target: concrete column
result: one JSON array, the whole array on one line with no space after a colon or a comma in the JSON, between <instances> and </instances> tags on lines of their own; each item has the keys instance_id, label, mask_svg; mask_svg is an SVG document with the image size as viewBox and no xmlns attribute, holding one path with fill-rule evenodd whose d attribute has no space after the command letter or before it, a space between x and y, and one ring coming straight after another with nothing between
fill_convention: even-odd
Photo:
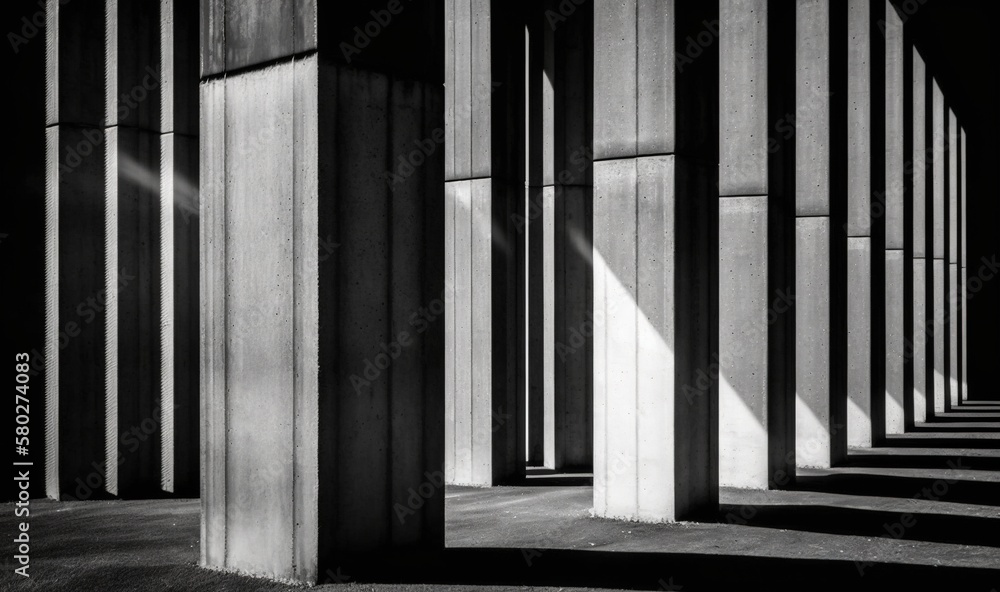
<instances>
[{"instance_id":1,"label":"concrete column","mask_svg":"<svg viewBox=\"0 0 1000 592\"><path fill-rule=\"evenodd\" d=\"M925 422L933 399L929 397L932 386L932 368L933 352L929 348L932 323L932 311L930 307L930 280L932 252L928 247L931 236L930 225L932 209L927 202L931 180L928 174L929 157L932 147L926 135L930 114L927 105L930 90L925 63L915 47L911 47L912 65L912 154L912 263L913 283L912 362L911 366L913 387L912 396L912 415L907 418L907 425L912 426L914 422Z\"/></svg>"},{"instance_id":2,"label":"concrete column","mask_svg":"<svg viewBox=\"0 0 1000 592\"><path fill-rule=\"evenodd\" d=\"M885 1L849 0L847 7L847 70L847 153L848 165L846 234L847 238L847 358L848 442L850 446L869 447L884 437L886 404L882 361L885 335L884 312L885 284L885 260L874 255L883 251L890 204L885 185L885 164L888 160L886 152L885 117L886 38L889 34Z\"/></svg>"},{"instance_id":3,"label":"concrete column","mask_svg":"<svg viewBox=\"0 0 1000 592\"><path fill-rule=\"evenodd\" d=\"M344 4L319 14L311 1L265 3L221 0L202 3L201 156L201 272L202 564L314 584L324 572L395 551L432 552L443 547L444 366L445 292L444 198L443 11L425 4L389 3L372 14L369 4Z\"/></svg>"},{"instance_id":4,"label":"concrete column","mask_svg":"<svg viewBox=\"0 0 1000 592\"><path fill-rule=\"evenodd\" d=\"M960 350L961 396L962 401L968 401L968 278L967 271L968 249L968 240L966 219L967 213L967 161L968 157L965 131L963 127L960 131L960 195L961 199L960 214L961 218L959 247L960 280L960 329L961 333L959 343Z\"/></svg>"},{"instance_id":5,"label":"concrete column","mask_svg":"<svg viewBox=\"0 0 1000 592\"><path fill-rule=\"evenodd\" d=\"M446 314L448 349L446 375L446 473L449 484L494 485L519 478L523 474L525 459L524 403L524 335L522 262L524 241L518 241L517 224L523 228L524 200L523 140L524 120L524 22L516 19L514 8L498 0L456 0L447 2L446 120L445 144L453 146L446 154L446 240L449 255L445 282L453 289Z\"/></svg>"},{"instance_id":6,"label":"concrete column","mask_svg":"<svg viewBox=\"0 0 1000 592\"><path fill-rule=\"evenodd\" d=\"M159 380L161 419L161 488L179 495L196 495L198 490L199 362L197 343L199 326L198 309L199 278L198 123L198 79L199 7L195 0L160 0L160 138L159 210L160 322L160 361Z\"/></svg>"},{"instance_id":7,"label":"concrete column","mask_svg":"<svg viewBox=\"0 0 1000 592\"><path fill-rule=\"evenodd\" d=\"M716 274L715 245L715 172L718 112L713 102L719 78L716 36L717 7L707 3L623 1L594 4L594 320L594 515L652 522L685 520L715 515L718 501L716 386L710 377L717 328L714 323ZM698 35L711 41L683 68L677 58Z\"/></svg>"},{"instance_id":8,"label":"concrete column","mask_svg":"<svg viewBox=\"0 0 1000 592\"><path fill-rule=\"evenodd\" d=\"M885 82L884 87L884 128L878 132L884 134L885 214L885 288L883 308L885 316L884 395L885 433L896 435L904 433L907 384L906 376L911 360L906 326L909 310L907 295L912 293L912 268L907 264L905 247L906 225L906 195L905 164L909 157L905 148L906 129L905 102L906 97L905 52L903 22L890 2L886 1L884 5Z\"/></svg>"},{"instance_id":9,"label":"concrete column","mask_svg":"<svg viewBox=\"0 0 1000 592\"><path fill-rule=\"evenodd\" d=\"M933 276L929 278L932 288L932 305L933 382L929 384L929 397L934 406L928 410L935 415L945 412L945 402L948 396L947 359L947 286L946 282L947 244L946 163L946 114L943 95L937 80L933 80L931 105L932 113L932 207L932 226L933 232L930 238L931 252L933 257L932 272Z\"/></svg>"},{"instance_id":10,"label":"concrete column","mask_svg":"<svg viewBox=\"0 0 1000 592\"><path fill-rule=\"evenodd\" d=\"M843 230L846 201L846 113L847 6L826 0L797 0L796 5L796 164L795 201L796 223L795 239L796 249L795 283L796 311L796 458L799 467L830 467L845 459L847 451L846 343L846 274L845 257L847 246Z\"/></svg>"},{"instance_id":11,"label":"concrete column","mask_svg":"<svg viewBox=\"0 0 1000 592\"><path fill-rule=\"evenodd\" d=\"M949 342L948 352L949 408L957 407L961 399L960 376L960 339L961 329L960 286L959 282L961 277L959 260L960 228L961 219L960 210L959 151L959 129L957 119L953 109L948 109L948 165L949 169L948 202L948 251L947 255L948 293L947 329Z\"/></svg>"},{"instance_id":12,"label":"concrete column","mask_svg":"<svg viewBox=\"0 0 1000 592\"><path fill-rule=\"evenodd\" d=\"M161 437L164 415L160 398L160 323L159 206L160 147L158 129L160 123L159 6L155 3L128 0L106 0L105 36L106 40L105 124L106 154L105 181L105 292L107 296L107 331L105 337L105 415L106 459L118 459L107 463L107 492L129 498L160 491Z\"/></svg>"},{"instance_id":13,"label":"concrete column","mask_svg":"<svg viewBox=\"0 0 1000 592\"><path fill-rule=\"evenodd\" d=\"M45 341L44 364L45 404L46 496L55 499L65 496L84 498L100 497L104 491L108 442L105 391L105 312L109 295L105 290L105 177L104 90L105 74L104 3L65 3L49 0L46 6L46 70Z\"/></svg>"},{"instance_id":14,"label":"concrete column","mask_svg":"<svg viewBox=\"0 0 1000 592\"><path fill-rule=\"evenodd\" d=\"M529 434L541 430L541 463L553 469L586 469L592 465L592 278L591 252L592 198L592 10L575 12L563 21L552 22L546 15L558 14L558 2L550 2L534 11L529 25L528 88L528 169L530 301L529 343L530 401L534 402L528 416L543 415ZM539 455L532 449L529 460Z\"/></svg>"},{"instance_id":15,"label":"concrete column","mask_svg":"<svg viewBox=\"0 0 1000 592\"><path fill-rule=\"evenodd\" d=\"M794 77L794 11L791 3L774 0L722 2L720 23L721 81L720 107L719 324L718 372L720 437L719 478L722 486L756 489L783 488L794 482L795 464L793 276L794 188L794 104L792 90L787 81Z\"/></svg>"}]
</instances>

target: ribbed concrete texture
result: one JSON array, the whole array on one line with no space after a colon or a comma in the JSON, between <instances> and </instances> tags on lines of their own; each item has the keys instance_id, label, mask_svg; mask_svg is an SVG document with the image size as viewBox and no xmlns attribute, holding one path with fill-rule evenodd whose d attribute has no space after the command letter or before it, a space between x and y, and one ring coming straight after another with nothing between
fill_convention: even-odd
<instances>
[{"instance_id":1,"label":"ribbed concrete texture","mask_svg":"<svg viewBox=\"0 0 1000 592\"><path fill-rule=\"evenodd\" d=\"M823 0L796 2L796 27L795 212L795 310L796 460L798 467L831 467L846 458L847 445L846 322L847 305L846 246L847 166L846 158L847 68L847 5Z\"/></svg>"},{"instance_id":2,"label":"ribbed concrete texture","mask_svg":"<svg viewBox=\"0 0 1000 592\"><path fill-rule=\"evenodd\" d=\"M928 411L936 415L945 412L945 402L948 397L948 378L947 291L946 277L947 255L947 187L946 116L943 94L936 78L932 85L932 97L930 103L932 114L931 140L932 168L932 222L928 229L933 231L930 239L932 259L932 298L928 301L932 306L933 331L933 378L928 395L934 404Z\"/></svg>"},{"instance_id":3,"label":"ribbed concrete texture","mask_svg":"<svg viewBox=\"0 0 1000 592\"><path fill-rule=\"evenodd\" d=\"M722 3L720 16L721 88L720 94L719 337L718 357L720 485L752 489L785 488L795 481L794 403L793 288L790 284L793 249L791 242L794 230L792 175L794 169L793 128L784 116L795 109L787 80L794 76L794 38L783 33L794 28L794 14L785 3L763 1Z\"/></svg>"},{"instance_id":4,"label":"ribbed concrete texture","mask_svg":"<svg viewBox=\"0 0 1000 592\"><path fill-rule=\"evenodd\" d=\"M203 511L202 564L313 583L325 569L349 565L351 558L406 547L431 552L443 546L444 365L445 293L443 150L439 142L444 130L442 79L426 79L420 70L390 70L377 54L368 56L365 67L351 67L334 42L330 54L298 51L286 59L255 65L254 60L274 57L269 49L245 53L244 38L229 31L268 31L255 41L296 48L301 23L316 23L316 14L297 20L232 0L217 11L233 21L222 45L203 46L203 55L227 55L227 66L244 69L201 79L201 310L203 455L202 502ZM407 5L396 14L400 27L383 31L384 43L417 43L429 59L443 60L442 14L433 8ZM334 40L356 15L350 7L321 16ZM214 25L202 20L203 34Z\"/></svg>"},{"instance_id":5,"label":"ribbed concrete texture","mask_svg":"<svg viewBox=\"0 0 1000 592\"><path fill-rule=\"evenodd\" d=\"M107 464L107 493L129 497L160 491L160 436L164 414L160 403L159 372L160 282L159 245L155 238L159 229L159 192L160 144L158 134L160 107L158 63L159 5L125 0L106 1L106 60L104 136L106 140L105 193L105 291L108 296L107 316L105 398L107 459L117 458L119 462ZM118 290L119 275L128 272L135 277L127 290ZM129 432L138 427L139 435Z\"/></svg>"},{"instance_id":6,"label":"ribbed concrete texture","mask_svg":"<svg viewBox=\"0 0 1000 592\"><path fill-rule=\"evenodd\" d=\"M907 295L912 293L912 268L905 256L906 219L907 197L906 185L907 163L912 161L905 148L907 134L911 133L905 119L905 104L907 93L903 22L890 2L884 1L884 127L874 132L884 134L884 227L885 267L884 298L881 309L884 313L885 350L883 360L885 383L884 394L874 393L876 397L884 396L885 434L897 435L904 433L906 422L906 393L913 385L907 381L907 373L912 363L909 345L912 341L912 333L907 331ZM879 40L883 38L876 34L872 39ZM873 162L877 162L877 155L873 153Z\"/></svg>"},{"instance_id":7,"label":"ribbed concrete texture","mask_svg":"<svg viewBox=\"0 0 1000 592\"><path fill-rule=\"evenodd\" d=\"M927 141L927 125L930 114L927 104L929 89L925 62L915 47L908 46L912 61L912 79L907 83L911 86L912 112L912 219L913 316L911 325L912 347L911 379L913 384L912 397L912 413L906 419L907 427L926 421L930 404L932 359L931 340L932 315L929 306L930 300L931 256L932 252L928 247L932 234L929 226L932 204L928 204L930 177L928 168L931 143Z\"/></svg>"},{"instance_id":8,"label":"ribbed concrete texture","mask_svg":"<svg viewBox=\"0 0 1000 592\"><path fill-rule=\"evenodd\" d=\"M46 17L46 260L45 403L46 495L51 498L72 497L83 500L106 495L108 460L106 430L108 423L105 386L105 313L110 298L135 292L139 269L123 269L112 295L105 290L105 156L107 145L103 127L105 67L104 12L94 5L50 2Z\"/></svg>"},{"instance_id":9,"label":"ribbed concrete texture","mask_svg":"<svg viewBox=\"0 0 1000 592\"><path fill-rule=\"evenodd\" d=\"M198 308L199 279L198 122L198 64L194 57L198 53L199 33L199 5L193 0L162 0L160 6L160 127L159 211L160 297L160 361L159 382L162 419L160 434L162 490L180 495L194 495L199 491L198 448L199 405Z\"/></svg>"},{"instance_id":10,"label":"ribbed concrete texture","mask_svg":"<svg viewBox=\"0 0 1000 592\"><path fill-rule=\"evenodd\" d=\"M443 137L448 150L445 156L447 209L445 231L447 249L446 284L452 297L446 316L455 320L447 328L445 472L448 483L489 486L522 478L525 464L525 387L524 224L525 200L522 146L524 90L524 28L512 20L513 8L495 0L454 0L445 6L447 25L445 75L446 124Z\"/></svg>"},{"instance_id":11,"label":"ribbed concrete texture","mask_svg":"<svg viewBox=\"0 0 1000 592\"><path fill-rule=\"evenodd\" d=\"M529 281L528 314L529 421L529 462L556 469L589 469L592 463L593 433L592 384L592 278L591 249L593 191L592 186L592 10L580 10L553 30L545 14L558 14L558 2L551 1L530 12L527 30L527 140L526 147L528 206L524 218L527 229Z\"/></svg>"},{"instance_id":12,"label":"ribbed concrete texture","mask_svg":"<svg viewBox=\"0 0 1000 592\"><path fill-rule=\"evenodd\" d=\"M685 69L676 68L675 57L686 41L718 18L713 7L685 2L595 3L594 28L594 280L594 512L596 516L653 522L685 520L713 513L718 501L718 431L717 388L712 373L717 328L712 319L716 273L714 228L716 180L713 167L707 165L716 148L718 114L714 106L695 111L696 98L714 97L719 75L715 44Z\"/></svg>"}]
</instances>

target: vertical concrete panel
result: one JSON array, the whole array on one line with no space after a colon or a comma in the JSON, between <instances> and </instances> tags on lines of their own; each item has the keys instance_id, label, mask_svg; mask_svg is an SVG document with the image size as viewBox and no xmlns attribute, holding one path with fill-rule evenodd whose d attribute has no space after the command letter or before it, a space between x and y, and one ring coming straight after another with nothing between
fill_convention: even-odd
<instances>
[{"instance_id":1,"label":"vertical concrete panel","mask_svg":"<svg viewBox=\"0 0 1000 592\"><path fill-rule=\"evenodd\" d=\"M381 357L380 345L392 341L389 312L391 272L390 267L391 230L387 223L390 218L391 195L384 180L385 163L391 160L388 147L390 82L385 75L361 70L339 69L337 73L338 211L339 226L338 273L353 280L350 290L341 285L338 303L338 361L348 374L374 376L370 384L350 389L356 396L339 398L338 485L339 502L337 528L338 546L349 546L363 553L388 543L388 522L394 519L383 510L390 505L387 475L391 468L389 463L390 419L391 360ZM352 150L347 146L365 145L366 150Z\"/></svg>"},{"instance_id":2,"label":"vertical concrete panel","mask_svg":"<svg viewBox=\"0 0 1000 592\"><path fill-rule=\"evenodd\" d=\"M226 123L225 110L226 88L225 80L202 82L200 90L200 127L203 133L200 148L201 223L200 230L200 326L201 472L202 540L201 565L226 565L227 467L227 389L226 378L227 320L225 280L227 266L226 245Z\"/></svg>"},{"instance_id":3,"label":"vertical concrete panel","mask_svg":"<svg viewBox=\"0 0 1000 592\"><path fill-rule=\"evenodd\" d=\"M493 44L491 36L491 0L471 0L471 174L473 178L490 176L493 171L493 157L492 152L493 132L492 120L493 114L492 88L493 62Z\"/></svg>"},{"instance_id":4,"label":"vertical concrete panel","mask_svg":"<svg viewBox=\"0 0 1000 592\"><path fill-rule=\"evenodd\" d=\"M604 416L595 423L595 442L605 442L603 488L595 485L595 497L596 507L604 507L603 517L636 518L637 481L636 418L637 364L636 241L636 191L637 173L635 160L595 162L594 243L594 265L601 277L602 293L595 292L595 310L604 311L604 319L595 319L595 352L603 353L605 358L596 370L604 372L602 395L595 399L595 416Z\"/></svg>"},{"instance_id":5,"label":"vertical concrete panel","mask_svg":"<svg viewBox=\"0 0 1000 592\"><path fill-rule=\"evenodd\" d=\"M445 445L444 468L446 480L453 483L456 467L456 423L459 419L456 415L456 336L456 298L458 294L455 241L456 241L456 202L458 190L455 182L445 182L445 189L445 319L445 364L444 373Z\"/></svg>"},{"instance_id":6,"label":"vertical concrete panel","mask_svg":"<svg viewBox=\"0 0 1000 592\"><path fill-rule=\"evenodd\" d=\"M555 241L556 187L548 186L542 189L541 214L541 278L531 278L541 282L542 302L541 321L543 368L542 374L543 408L543 428L544 456L547 468L555 468L562 465L561 458L562 449L557 444L557 432L562 430L563 426L557 415L555 384L556 328L556 265ZM552 134L546 134L550 139Z\"/></svg>"},{"instance_id":7,"label":"vertical concrete panel","mask_svg":"<svg viewBox=\"0 0 1000 592\"><path fill-rule=\"evenodd\" d=\"M799 0L796 4L796 79L795 83L797 109L795 121L796 131L795 151L796 155L796 169L795 200L797 216L829 216L831 212L830 179L831 152L830 133L830 98L832 91L830 77L830 3L824 0Z\"/></svg>"},{"instance_id":8,"label":"vertical concrete panel","mask_svg":"<svg viewBox=\"0 0 1000 592\"><path fill-rule=\"evenodd\" d=\"M847 273L849 287L848 310L848 434L848 444L857 447L869 447L873 445L871 364L872 335L871 282L872 254L872 243L870 237L849 237L847 241Z\"/></svg>"},{"instance_id":9,"label":"vertical concrete panel","mask_svg":"<svg viewBox=\"0 0 1000 592\"><path fill-rule=\"evenodd\" d=\"M227 377L227 483L232 499L227 508L227 564L238 569L291 576L293 529L293 465L287 461L293 457L294 330L293 175L293 131L290 113L293 106L293 67L290 63L226 79L226 211Z\"/></svg>"},{"instance_id":10,"label":"vertical concrete panel","mask_svg":"<svg viewBox=\"0 0 1000 592\"><path fill-rule=\"evenodd\" d=\"M719 193L724 196L765 195L768 191L768 129L764 119L768 103L768 54L767 50L769 6L768 0L738 0L720 3L720 94L723 106L720 110L720 168Z\"/></svg>"},{"instance_id":11,"label":"vertical concrete panel","mask_svg":"<svg viewBox=\"0 0 1000 592\"><path fill-rule=\"evenodd\" d=\"M674 152L676 136L675 73L680 65L675 50L675 0L661 0L653 2L641 1L637 2L636 28L637 34L636 60L637 64L636 79L637 89L636 93L637 131L636 145L638 154L664 154Z\"/></svg>"},{"instance_id":12,"label":"vertical concrete panel","mask_svg":"<svg viewBox=\"0 0 1000 592\"><path fill-rule=\"evenodd\" d=\"M472 0L454 0L454 31L453 42L447 47L447 53L454 53L454 113L449 133L454 135L454 163L452 173L447 180L471 178L473 165L472 154L473 116L473 58L480 54L474 52L472 33L473 19Z\"/></svg>"},{"instance_id":13,"label":"vertical concrete panel","mask_svg":"<svg viewBox=\"0 0 1000 592\"><path fill-rule=\"evenodd\" d=\"M886 318L885 323L887 348L886 359L887 365L886 369L885 408L886 433L895 435L902 434L905 428L904 405L904 367L902 360L908 355L904 332L905 317L902 311L904 292L903 284L906 271L903 250L885 250Z\"/></svg>"},{"instance_id":14,"label":"vertical concrete panel","mask_svg":"<svg viewBox=\"0 0 1000 592\"><path fill-rule=\"evenodd\" d=\"M831 441L833 428L845 429L843 425L837 426L831 411L830 401L831 361L831 284L830 222L828 216L799 217L796 222L796 393L796 454L798 467L830 467L832 460Z\"/></svg>"},{"instance_id":15,"label":"vertical concrete panel","mask_svg":"<svg viewBox=\"0 0 1000 592\"><path fill-rule=\"evenodd\" d=\"M494 417L493 334L495 328L493 290L494 275L493 262L494 245L492 180L488 179L476 179L471 182L471 310L471 350L472 354L471 387L471 484L493 485L493 442L502 425L499 417Z\"/></svg>"},{"instance_id":16,"label":"vertical concrete panel","mask_svg":"<svg viewBox=\"0 0 1000 592\"><path fill-rule=\"evenodd\" d=\"M636 155L637 109L636 16L637 0L624 0L613 2L602 2L594 4L594 159L603 159Z\"/></svg>"},{"instance_id":17,"label":"vertical concrete panel","mask_svg":"<svg viewBox=\"0 0 1000 592\"><path fill-rule=\"evenodd\" d=\"M945 405L947 382L946 357L947 353L946 340L946 313L947 300L945 289L947 266L945 260L934 258L933 263L933 327L932 331L933 339L933 410L936 415L945 412Z\"/></svg>"},{"instance_id":18,"label":"vertical concrete panel","mask_svg":"<svg viewBox=\"0 0 1000 592\"><path fill-rule=\"evenodd\" d=\"M455 465L454 484L473 484L473 408L473 348L472 340L473 322L473 242L472 181L459 181L450 184L455 193L454 251L455 257L455 365L454 408L455 418L454 449Z\"/></svg>"},{"instance_id":19,"label":"vertical concrete panel","mask_svg":"<svg viewBox=\"0 0 1000 592\"><path fill-rule=\"evenodd\" d=\"M927 418L927 398L930 393L929 389L927 371L929 356L933 355L929 349L930 337L929 331L927 301L928 261L924 259L913 259L912 268L914 287L913 348L913 414L913 422L925 422Z\"/></svg>"},{"instance_id":20,"label":"vertical concrete panel","mask_svg":"<svg viewBox=\"0 0 1000 592\"><path fill-rule=\"evenodd\" d=\"M319 335L317 329L320 325L319 272L320 261L319 206L319 165L320 161L318 56L293 62L294 85L293 108L293 150L294 170L293 191L294 323L293 330L294 380L293 419L294 423L293 498L294 514L293 557L296 580L316 581L319 545L319 491L316 485L320 478L319 460L320 438L319 413Z\"/></svg>"},{"instance_id":21,"label":"vertical concrete panel","mask_svg":"<svg viewBox=\"0 0 1000 592\"><path fill-rule=\"evenodd\" d=\"M675 233L676 202L674 156L641 158L637 159L636 211L636 280L636 415L635 432L637 452L637 518L646 521L657 521L677 514L674 479L678 477L675 462L675 439L680 436L669 427L675 426L675 339L677 306L675 292L676 262L678 246Z\"/></svg>"},{"instance_id":22,"label":"vertical concrete panel","mask_svg":"<svg viewBox=\"0 0 1000 592\"><path fill-rule=\"evenodd\" d=\"M46 127L45 134L46 148L45 211L45 327L44 347L45 365L44 371L45 431L45 491L48 498L58 500L60 495L59 470L59 361L60 329L59 305L59 181L60 127ZM51 53L54 43L47 39L47 51ZM47 81L51 81L53 77L47 76ZM47 16L51 21L51 12Z\"/></svg>"},{"instance_id":23,"label":"vertical concrete panel","mask_svg":"<svg viewBox=\"0 0 1000 592\"><path fill-rule=\"evenodd\" d=\"M767 343L769 329L768 252L768 196L722 198L720 202L719 225L721 241L719 249L719 346L720 382L719 386L720 432L719 463L720 486L767 489L771 480L768 401L769 368L767 348L756 345Z\"/></svg>"}]
</instances>

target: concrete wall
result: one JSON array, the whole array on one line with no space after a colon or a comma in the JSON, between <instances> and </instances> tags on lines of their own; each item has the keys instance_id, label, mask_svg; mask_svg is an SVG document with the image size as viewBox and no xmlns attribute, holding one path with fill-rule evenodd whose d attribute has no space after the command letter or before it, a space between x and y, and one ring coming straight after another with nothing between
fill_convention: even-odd
<instances>
[{"instance_id":1,"label":"concrete wall","mask_svg":"<svg viewBox=\"0 0 1000 592\"><path fill-rule=\"evenodd\" d=\"M932 299L928 301L932 307L933 331L933 382L929 384L929 397L933 403L932 411L934 415L944 413L949 389L947 363L948 350L947 329L947 285L946 281L947 231L947 189L946 119L944 97L936 78L932 86L932 98L929 105L932 110L932 170L932 222L928 229L933 229L930 241L933 259L929 277L932 287Z\"/></svg>"}]
</instances>

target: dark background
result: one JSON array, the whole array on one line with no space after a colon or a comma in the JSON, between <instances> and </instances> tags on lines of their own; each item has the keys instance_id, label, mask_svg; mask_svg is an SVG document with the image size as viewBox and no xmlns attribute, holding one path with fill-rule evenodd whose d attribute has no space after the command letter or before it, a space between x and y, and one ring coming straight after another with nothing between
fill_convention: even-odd
<instances>
[{"instance_id":1,"label":"dark background","mask_svg":"<svg viewBox=\"0 0 1000 592\"><path fill-rule=\"evenodd\" d=\"M15 352L43 352L44 294L44 29L40 29L14 52L10 34L24 35L24 20L42 11L37 0L10 0L3 5L4 46L0 50L4 61L7 137L2 176L5 191L0 218L0 259L3 271L3 350L9 365L6 376L13 383ZM1000 213L994 181L1000 166L1000 115L997 110L1000 73L993 21L983 9L989 3L967 0L911 0L896 4L911 14L906 23L933 76L937 77L968 135L968 263L970 278L981 266L980 260L1000 254ZM969 370L970 398L993 399L997 393L994 370L998 360L1000 322L1000 277L990 282L969 301ZM29 392L33 401L32 460L40 461L44 454L41 438L44 413L42 402L43 375L32 376ZM41 471L35 471L35 485L41 485Z\"/></svg>"}]
</instances>

